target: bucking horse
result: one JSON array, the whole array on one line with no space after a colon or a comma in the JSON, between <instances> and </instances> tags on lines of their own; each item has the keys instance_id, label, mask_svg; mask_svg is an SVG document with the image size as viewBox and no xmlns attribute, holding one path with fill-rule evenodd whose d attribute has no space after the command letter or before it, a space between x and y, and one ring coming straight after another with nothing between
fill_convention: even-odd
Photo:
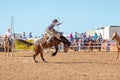
<instances>
[{"instance_id":1,"label":"bucking horse","mask_svg":"<svg viewBox=\"0 0 120 80\"><path fill-rule=\"evenodd\" d=\"M67 39L67 38L62 35L60 35L60 39L59 39L54 36L55 37L51 39L50 44L47 43L46 40L48 38L44 37L35 41L34 44L34 48L35 54L33 56L34 62L38 62L36 59L36 57L39 53L42 59L42 61L46 62L43 56L43 50L47 48L50 48L54 46L55 50L56 51L52 53L52 56L55 56L57 54L58 50L58 45L62 42L64 45L64 52L68 52L69 46L70 48L70 43Z\"/></svg>"}]
</instances>

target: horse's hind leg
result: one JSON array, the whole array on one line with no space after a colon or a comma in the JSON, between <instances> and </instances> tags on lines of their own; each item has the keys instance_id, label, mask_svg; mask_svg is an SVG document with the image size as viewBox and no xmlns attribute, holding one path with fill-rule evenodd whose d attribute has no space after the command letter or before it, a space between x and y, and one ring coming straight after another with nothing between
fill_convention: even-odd
<instances>
[{"instance_id":1,"label":"horse's hind leg","mask_svg":"<svg viewBox=\"0 0 120 80\"><path fill-rule=\"evenodd\" d=\"M44 62L46 62L43 56L43 51L41 51L40 54L41 57Z\"/></svg>"},{"instance_id":2,"label":"horse's hind leg","mask_svg":"<svg viewBox=\"0 0 120 80\"><path fill-rule=\"evenodd\" d=\"M36 52L35 53L33 56L34 62L36 63L39 62L35 59L36 57L36 56L40 53Z\"/></svg>"}]
</instances>

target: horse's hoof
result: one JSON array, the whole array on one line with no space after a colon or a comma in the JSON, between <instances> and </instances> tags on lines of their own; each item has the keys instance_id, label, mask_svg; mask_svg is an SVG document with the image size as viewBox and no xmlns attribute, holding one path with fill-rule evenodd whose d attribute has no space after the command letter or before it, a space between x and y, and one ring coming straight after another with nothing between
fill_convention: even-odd
<instances>
[{"instance_id":1,"label":"horse's hoof","mask_svg":"<svg viewBox=\"0 0 120 80\"><path fill-rule=\"evenodd\" d=\"M57 54L53 54L50 56L55 56Z\"/></svg>"},{"instance_id":2,"label":"horse's hoof","mask_svg":"<svg viewBox=\"0 0 120 80\"><path fill-rule=\"evenodd\" d=\"M38 63L38 61L35 61L35 63Z\"/></svg>"}]
</instances>

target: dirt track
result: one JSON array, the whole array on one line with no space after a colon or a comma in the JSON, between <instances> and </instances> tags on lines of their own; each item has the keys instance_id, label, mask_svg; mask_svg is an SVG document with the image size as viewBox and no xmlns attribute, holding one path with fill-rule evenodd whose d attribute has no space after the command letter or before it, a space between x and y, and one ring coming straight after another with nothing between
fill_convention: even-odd
<instances>
[{"instance_id":1,"label":"dirt track","mask_svg":"<svg viewBox=\"0 0 120 80\"><path fill-rule=\"evenodd\" d=\"M51 52L45 53L44 54L45 59L49 62L44 64L39 56L37 56L37 60L39 60L39 63L34 63L32 56L34 54L31 52L18 52L16 53L15 53L14 57L5 57L3 53L0 53L0 80L120 80L120 57L117 61L116 58L117 52L79 52L70 52L66 53L60 52L54 57L51 57Z\"/></svg>"}]
</instances>

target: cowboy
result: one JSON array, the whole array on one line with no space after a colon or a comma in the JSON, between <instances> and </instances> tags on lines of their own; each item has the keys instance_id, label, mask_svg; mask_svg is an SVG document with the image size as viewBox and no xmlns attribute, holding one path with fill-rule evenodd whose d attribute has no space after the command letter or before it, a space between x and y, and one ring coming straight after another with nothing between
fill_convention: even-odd
<instances>
[{"instance_id":1,"label":"cowboy","mask_svg":"<svg viewBox=\"0 0 120 80\"><path fill-rule=\"evenodd\" d=\"M7 37L11 38L12 34L10 28L8 28L5 34Z\"/></svg>"},{"instance_id":2,"label":"cowboy","mask_svg":"<svg viewBox=\"0 0 120 80\"><path fill-rule=\"evenodd\" d=\"M47 41L45 42L50 43L51 40L54 36L58 39L60 39L60 35L58 31L53 28L56 26L58 26L62 24L63 23L59 23L57 19L54 19L50 25L46 28L46 32L51 36L47 39Z\"/></svg>"},{"instance_id":3,"label":"cowboy","mask_svg":"<svg viewBox=\"0 0 120 80\"><path fill-rule=\"evenodd\" d=\"M12 43L13 39L14 39L10 28L9 27L5 33L5 36L7 36L10 42L10 46Z\"/></svg>"},{"instance_id":4,"label":"cowboy","mask_svg":"<svg viewBox=\"0 0 120 80\"><path fill-rule=\"evenodd\" d=\"M32 33L31 31L28 35L28 38L32 38Z\"/></svg>"}]
</instances>

